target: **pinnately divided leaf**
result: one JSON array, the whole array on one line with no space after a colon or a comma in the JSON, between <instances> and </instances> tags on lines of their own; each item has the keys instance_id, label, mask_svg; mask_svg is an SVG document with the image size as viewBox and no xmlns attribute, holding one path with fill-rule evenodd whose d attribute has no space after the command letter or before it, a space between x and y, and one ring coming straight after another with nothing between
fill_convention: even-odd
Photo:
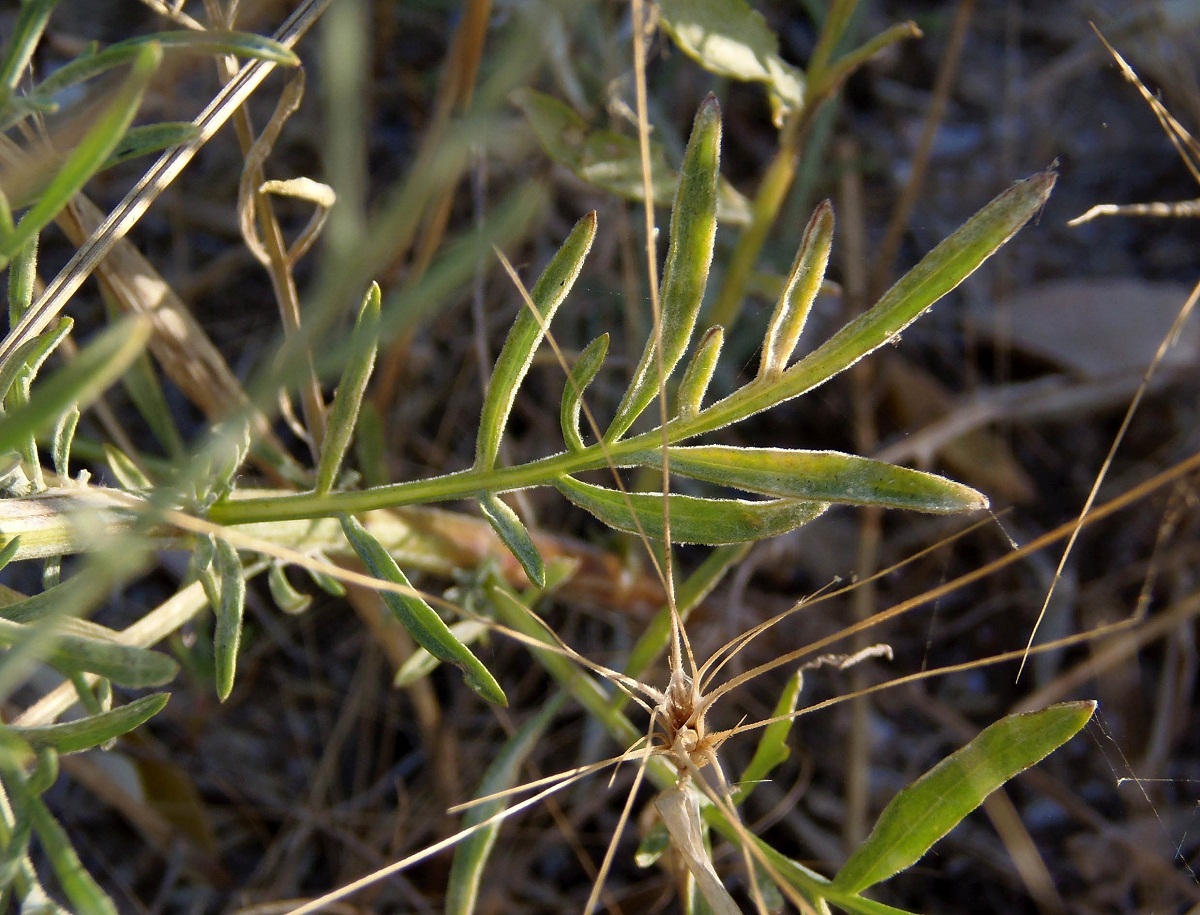
<instances>
[{"instance_id":1,"label":"pinnately divided leaf","mask_svg":"<svg viewBox=\"0 0 1200 915\"><path fill-rule=\"evenodd\" d=\"M835 888L855 894L890 877L916 862L941 838L996 789L1049 754L1075 735L1090 720L1097 703L1083 700L1055 705L1037 712L1010 716L986 728L969 744L952 754L896 795L882 813L868 838L858 847L833 880Z\"/></svg>"},{"instance_id":2,"label":"pinnately divided leaf","mask_svg":"<svg viewBox=\"0 0 1200 915\"><path fill-rule=\"evenodd\" d=\"M715 545L755 541L785 533L813 520L829 508L826 502L790 499L754 502L741 500L700 498L675 494L649 493L626 493L582 482L568 476L558 478L555 485L571 502L587 511L609 526L630 533L643 533L652 538L662 539L664 535L664 498L668 501L672 542Z\"/></svg>"},{"instance_id":3,"label":"pinnately divided leaf","mask_svg":"<svg viewBox=\"0 0 1200 915\"><path fill-rule=\"evenodd\" d=\"M340 518L343 531L355 552L374 577L406 587L408 594L384 590L379 593L388 608L410 633L416 642L436 657L461 668L466 684L488 701L507 706L507 698L491 673L452 633L433 608L418 595L386 549L352 516L342 514Z\"/></svg>"},{"instance_id":4,"label":"pinnately divided leaf","mask_svg":"<svg viewBox=\"0 0 1200 915\"><path fill-rule=\"evenodd\" d=\"M596 233L596 214L592 211L581 219L545 269L529 295L537 312L536 316L527 305L523 305L498 356L489 382L481 415L476 452L476 468L486 470L494 466L502 436L518 390L532 362L535 350L542 340L555 312L570 291L581 269Z\"/></svg>"},{"instance_id":5,"label":"pinnately divided leaf","mask_svg":"<svg viewBox=\"0 0 1200 915\"><path fill-rule=\"evenodd\" d=\"M675 447L669 448L670 471L688 477L769 496L845 504L870 505L935 513L955 513L987 508L988 498L974 489L940 476L840 452L715 446ZM661 452L649 451L632 456L637 463L661 468Z\"/></svg>"},{"instance_id":6,"label":"pinnately divided leaf","mask_svg":"<svg viewBox=\"0 0 1200 915\"><path fill-rule=\"evenodd\" d=\"M684 353L692 334L704 294L712 258L716 227L716 195L721 136L721 114L716 98L710 95L702 104L695 118L684 160L671 218L669 246L661 285L661 333L649 339L605 438L611 443L619 439L656 396L658 389L660 339L662 377L668 377Z\"/></svg>"}]
</instances>

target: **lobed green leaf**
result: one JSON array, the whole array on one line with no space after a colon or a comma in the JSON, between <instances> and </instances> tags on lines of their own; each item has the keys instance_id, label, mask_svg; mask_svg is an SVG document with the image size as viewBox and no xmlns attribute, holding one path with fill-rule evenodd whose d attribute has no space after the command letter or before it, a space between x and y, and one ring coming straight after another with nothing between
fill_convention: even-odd
<instances>
[{"instance_id":1,"label":"lobed green leaf","mask_svg":"<svg viewBox=\"0 0 1200 915\"><path fill-rule=\"evenodd\" d=\"M1058 704L1037 712L1009 716L987 728L968 744L948 757L896 795L881 814L872 831L837 874L832 884L840 890L855 893L889 878L919 860L929 848L983 802L989 794L1069 740L1090 720L1097 703L1085 701Z\"/></svg>"},{"instance_id":2,"label":"lobed green leaf","mask_svg":"<svg viewBox=\"0 0 1200 915\"><path fill-rule=\"evenodd\" d=\"M405 627L417 643L439 659L460 667L468 686L487 700L503 706L507 706L507 698L493 676L468 648L455 638L437 612L419 596L385 548L352 516L340 515L342 530L355 552L374 577L404 587L407 593L381 590L380 595L387 607Z\"/></svg>"},{"instance_id":3,"label":"lobed green leaf","mask_svg":"<svg viewBox=\"0 0 1200 915\"><path fill-rule=\"evenodd\" d=\"M834 221L832 205L827 199L819 205L810 220L783 290L765 335L759 377L774 379L781 375L792 355L824 278L831 250Z\"/></svg>"},{"instance_id":4,"label":"lobed green leaf","mask_svg":"<svg viewBox=\"0 0 1200 915\"><path fill-rule=\"evenodd\" d=\"M883 295L874 307L846 325L816 350L784 372L777 396L782 399L797 396L851 366L864 356L893 339L942 297L955 288L1006 242L1043 207L1056 181L1056 173L1049 170L1017 183L994 199L930 252Z\"/></svg>"},{"instance_id":5,"label":"lobed green leaf","mask_svg":"<svg viewBox=\"0 0 1200 915\"><path fill-rule=\"evenodd\" d=\"M362 302L351 338L348 359L336 391L327 424L327 432L320 455L313 492L320 494L328 493L335 483L356 427L367 386L372 373L378 348L380 330L381 292L378 283L372 283Z\"/></svg>"},{"instance_id":6,"label":"lobed green leaf","mask_svg":"<svg viewBox=\"0 0 1200 915\"><path fill-rule=\"evenodd\" d=\"M49 748L61 753L74 753L97 747L140 726L164 708L169 699L169 693L157 693L141 697L112 710L104 711L72 721L37 727L11 727L10 729L35 749Z\"/></svg>"},{"instance_id":7,"label":"lobed green leaf","mask_svg":"<svg viewBox=\"0 0 1200 915\"><path fill-rule=\"evenodd\" d=\"M609 334L605 333L590 342L579 355L570 371L570 376L566 381L560 407L560 423L565 443L570 451L583 451L585 446L582 439L580 421L583 394L600 369L607 353L609 342Z\"/></svg>"},{"instance_id":8,"label":"lobed green leaf","mask_svg":"<svg viewBox=\"0 0 1200 915\"><path fill-rule=\"evenodd\" d=\"M721 140L721 114L716 98L710 95L702 104L695 118L685 155L679 185L671 215L670 238L661 286L661 320L658 332L650 337L605 438L610 444L620 438L655 397L658 391L660 367L663 380L669 376L688 346L702 302L712 258L716 226L716 192Z\"/></svg>"},{"instance_id":9,"label":"lobed green leaf","mask_svg":"<svg viewBox=\"0 0 1200 915\"><path fill-rule=\"evenodd\" d=\"M940 476L840 452L740 447L715 445L711 446L673 446L668 451L671 472L745 491L783 498L906 509L934 513L955 513L987 508L988 498L974 489ZM662 467L661 451L648 451L629 456L629 461L653 467Z\"/></svg>"},{"instance_id":10,"label":"lobed green leaf","mask_svg":"<svg viewBox=\"0 0 1200 915\"><path fill-rule=\"evenodd\" d=\"M497 358L488 386L481 415L476 452L476 469L488 470L494 466L502 436L518 390L532 362L535 351L542 340L555 312L572 288L594 239L596 230L596 215L594 211L581 218L545 269L529 295L534 308L523 305Z\"/></svg>"},{"instance_id":11,"label":"lobed green leaf","mask_svg":"<svg viewBox=\"0 0 1200 915\"><path fill-rule=\"evenodd\" d=\"M829 507L825 502L784 499L754 502L740 500L700 498L676 494L648 493L626 493L582 482L563 475L554 484L571 501L612 528L661 540L664 536L664 508L669 508L672 543L728 544L759 540L785 533L816 518Z\"/></svg>"},{"instance_id":12,"label":"lobed green leaf","mask_svg":"<svg viewBox=\"0 0 1200 915\"><path fill-rule=\"evenodd\" d=\"M545 587L545 567L541 556L531 536L514 510L494 493L482 493L478 499L482 512L499 538L520 563L528 579L539 588Z\"/></svg>"}]
</instances>

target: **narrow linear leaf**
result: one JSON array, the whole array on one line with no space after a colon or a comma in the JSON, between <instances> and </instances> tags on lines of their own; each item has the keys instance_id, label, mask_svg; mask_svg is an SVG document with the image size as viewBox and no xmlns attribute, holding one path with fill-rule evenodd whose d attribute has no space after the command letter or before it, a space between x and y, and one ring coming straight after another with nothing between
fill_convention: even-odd
<instances>
[{"instance_id":1,"label":"narrow linear leaf","mask_svg":"<svg viewBox=\"0 0 1200 915\"><path fill-rule=\"evenodd\" d=\"M392 685L396 688L405 688L431 674L442 662L425 649L418 646L394 674ZM480 640L488 631L488 627L484 622L468 618L451 624L449 628L455 639L468 646Z\"/></svg>"},{"instance_id":2,"label":"narrow linear leaf","mask_svg":"<svg viewBox=\"0 0 1200 915\"><path fill-rule=\"evenodd\" d=\"M0 98L0 110L6 105L21 76L37 48L51 13L58 0L26 0L20 4L20 9L8 40L3 59L0 63L0 89L4 92Z\"/></svg>"},{"instance_id":3,"label":"narrow linear leaf","mask_svg":"<svg viewBox=\"0 0 1200 915\"><path fill-rule=\"evenodd\" d=\"M629 201L642 202L644 198L641 151L637 138L604 129L594 129L568 105L553 96L523 87L511 95L512 102L521 110L548 156L586 182ZM672 204L679 182L678 174L670 167L662 144L651 139L650 148L651 190L654 204L668 207ZM718 219L732 225L747 225L751 219L751 205L749 200L721 177L718 186Z\"/></svg>"},{"instance_id":4,"label":"narrow linear leaf","mask_svg":"<svg viewBox=\"0 0 1200 915\"><path fill-rule=\"evenodd\" d=\"M478 500L482 511L496 533L512 554L517 558L530 581L539 588L545 587L545 570L542 558L529 533L514 510L493 493L482 493Z\"/></svg>"},{"instance_id":5,"label":"narrow linear leaf","mask_svg":"<svg viewBox=\"0 0 1200 915\"><path fill-rule=\"evenodd\" d=\"M126 161L190 142L199 134L199 128L191 122L161 122L131 128L125 133L101 168L107 169Z\"/></svg>"},{"instance_id":6,"label":"narrow linear leaf","mask_svg":"<svg viewBox=\"0 0 1200 915\"><path fill-rule=\"evenodd\" d=\"M605 438L612 443L622 436L658 393L660 354L663 378L669 377L688 346L704 295L713 253L716 225L716 194L721 138L721 114L716 98L710 95L701 105L695 118L681 170L681 177L671 216L670 239L661 286L661 328L649 339Z\"/></svg>"},{"instance_id":7,"label":"narrow linear leaf","mask_svg":"<svg viewBox=\"0 0 1200 915\"><path fill-rule=\"evenodd\" d=\"M60 478L68 479L70 475L69 470L69 459L76 429L80 415L78 408L72 405L62 412L53 427L51 437L51 447L52 461L56 473Z\"/></svg>"},{"instance_id":8,"label":"narrow linear leaf","mask_svg":"<svg viewBox=\"0 0 1200 915\"><path fill-rule=\"evenodd\" d=\"M802 72L779 57L777 38L762 15L743 0L661 0L658 4L665 28L682 51L710 72L742 81L765 83L770 89L776 124L782 123L783 116L803 105L804 83Z\"/></svg>"},{"instance_id":9,"label":"narrow linear leaf","mask_svg":"<svg viewBox=\"0 0 1200 915\"><path fill-rule=\"evenodd\" d=\"M92 125L66 156L47 185L38 192L37 199L21 219L12 233L0 241L0 259L5 263L15 255L25 243L52 219L103 165L129 127L138 109L147 86L161 59L161 47L152 42L140 48L132 60L129 73L110 102L96 118Z\"/></svg>"},{"instance_id":10,"label":"narrow linear leaf","mask_svg":"<svg viewBox=\"0 0 1200 915\"><path fill-rule=\"evenodd\" d=\"M775 497L914 510L933 513L953 513L987 508L989 500L976 490L940 476L840 452L716 446L672 447L668 450L671 471L687 477ZM630 460L651 467L662 467L661 452L649 451L630 456Z\"/></svg>"},{"instance_id":11,"label":"narrow linear leaf","mask_svg":"<svg viewBox=\"0 0 1200 915\"><path fill-rule=\"evenodd\" d=\"M949 756L896 795L885 808L867 839L858 847L834 879L834 887L853 894L885 880L916 862L941 838L996 789L1058 748L1085 726L1097 706L1094 701L1062 703L1037 712L1010 716L986 728L969 744Z\"/></svg>"},{"instance_id":12,"label":"narrow linear leaf","mask_svg":"<svg viewBox=\"0 0 1200 915\"><path fill-rule=\"evenodd\" d=\"M362 302L351 339L349 356L335 394L328 421L328 431L321 451L314 488L315 493L324 494L331 490L336 480L356 426L365 393L374 365L378 347L381 303L381 292L378 283L372 283Z\"/></svg>"},{"instance_id":13,"label":"narrow linear leaf","mask_svg":"<svg viewBox=\"0 0 1200 915\"><path fill-rule=\"evenodd\" d=\"M566 381L560 407L560 423L564 440L570 451L582 451L585 446L581 436L580 419L583 394L600 369L607 353L609 342L609 334L605 333L592 340L579 355L570 371L570 376Z\"/></svg>"},{"instance_id":14,"label":"narrow linear leaf","mask_svg":"<svg viewBox=\"0 0 1200 915\"><path fill-rule=\"evenodd\" d=\"M702 896L715 915L741 915L741 911L724 885L716 871L703 838L699 798L695 791L684 787L672 787L655 796L654 803L672 839L672 846L692 875Z\"/></svg>"},{"instance_id":15,"label":"narrow linear leaf","mask_svg":"<svg viewBox=\"0 0 1200 915\"><path fill-rule=\"evenodd\" d=\"M1006 242L1043 207L1056 181L1056 172L1049 170L1017 183L994 199L930 252L883 295L874 307L842 328L816 350L789 368L781 380L775 396L785 399L796 396L834 376L895 337L942 297L955 288Z\"/></svg>"},{"instance_id":16,"label":"narrow linear leaf","mask_svg":"<svg viewBox=\"0 0 1200 915\"><path fill-rule=\"evenodd\" d=\"M733 805L741 805L754 790L758 783L767 778L773 770L789 758L790 752L787 741L795 719L791 715L795 712L803 681L802 673L798 671L789 678L781 692L771 717L780 719L765 727L751 760L741 774L731 798Z\"/></svg>"},{"instance_id":17,"label":"narrow linear leaf","mask_svg":"<svg viewBox=\"0 0 1200 915\"><path fill-rule=\"evenodd\" d=\"M14 257L9 267L8 286L8 314L10 327L15 327L32 303L37 279L37 260L39 235L35 234L28 240L24 246Z\"/></svg>"},{"instance_id":18,"label":"narrow linear leaf","mask_svg":"<svg viewBox=\"0 0 1200 915\"><path fill-rule=\"evenodd\" d=\"M20 548L20 537L18 536L9 541L0 548L0 570L6 567L13 559L17 554Z\"/></svg>"},{"instance_id":19,"label":"narrow linear leaf","mask_svg":"<svg viewBox=\"0 0 1200 915\"><path fill-rule=\"evenodd\" d=\"M61 753L73 753L99 746L140 726L164 708L171 696L167 693L157 693L136 699L120 707L68 722L38 727L11 727L13 731L35 749L49 748Z\"/></svg>"},{"instance_id":20,"label":"narrow linear leaf","mask_svg":"<svg viewBox=\"0 0 1200 915\"><path fill-rule=\"evenodd\" d=\"M0 453L19 448L24 440L52 426L56 418L72 404L77 404L81 409L89 405L125 371L145 346L150 334L150 325L144 318L130 317L108 328L56 373L35 387L29 403L7 415L0 427Z\"/></svg>"},{"instance_id":21,"label":"narrow linear leaf","mask_svg":"<svg viewBox=\"0 0 1200 915\"><path fill-rule=\"evenodd\" d=\"M823 282L831 250L834 222L832 204L827 199L817 207L806 229L790 273L766 332L759 372L759 377L775 379L781 375L793 353L814 302Z\"/></svg>"},{"instance_id":22,"label":"narrow linear leaf","mask_svg":"<svg viewBox=\"0 0 1200 915\"><path fill-rule=\"evenodd\" d=\"M54 327L24 342L14 352L11 360L0 369L0 399L7 399L14 383L20 378L26 383L35 376L47 358L70 332L73 327L73 319L63 316Z\"/></svg>"},{"instance_id":23,"label":"narrow linear leaf","mask_svg":"<svg viewBox=\"0 0 1200 915\"><path fill-rule=\"evenodd\" d=\"M374 577L408 588L409 593L402 594L391 591L380 591L383 601L419 644L436 657L459 667L468 686L485 699L503 706L507 706L507 698L493 676L468 648L455 638L439 615L418 595L386 549L353 516L341 515L340 520L344 533L355 552Z\"/></svg>"},{"instance_id":24,"label":"narrow linear leaf","mask_svg":"<svg viewBox=\"0 0 1200 915\"><path fill-rule=\"evenodd\" d=\"M152 482L133 459L111 444L104 442L102 447L108 467L120 486L128 492L149 491L153 486Z\"/></svg>"},{"instance_id":25,"label":"narrow linear leaf","mask_svg":"<svg viewBox=\"0 0 1200 915\"><path fill-rule=\"evenodd\" d=\"M40 798L18 779L5 779L6 787L12 791L12 800L27 816L37 836L43 852L49 860L62 891L70 905L70 910L78 915L117 915L116 907L83 866L71 844L69 837Z\"/></svg>"},{"instance_id":26,"label":"narrow linear leaf","mask_svg":"<svg viewBox=\"0 0 1200 915\"><path fill-rule=\"evenodd\" d=\"M312 602L312 596L304 593L295 588L287 578L285 565L280 562L272 562L268 574L268 586L273 600L280 610L290 615L298 615L308 609Z\"/></svg>"},{"instance_id":27,"label":"narrow linear leaf","mask_svg":"<svg viewBox=\"0 0 1200 915\"><path fill-rule=\"evenodd\" d=\"M162 685L175 677L179 667L173 659L159 652L81 636L55 633L50 636L51 644L41 653L47 662L64 670L80 670L106 677L123 686L138 688ZM20 645L26 640L40 636L41 627L0 619L0 645L7 647Z\"/></svg>"},{"instance_id":28,"label":"narrow linear leaf","mask_svg":"<svg viewBox=\"0 0 1200 915\"><path fill-rule=\"evenodd\" d=\"M80 55L56 71L35 87L30 96L35 100L49 101L65 88L96 77L110 70L135 60L149 45L157 45L160 49L205 54L231 54L248 59L267 60L282 66L297 66L300 62L296 54L282 45L266 37L244 32L213 30L179 30L151 34L117 42L103 49Z\"/></svg>"},{"instance_id":29,"label":"narrow linear leaf","mask_svg":"<svg viewBox=\"0 0 1200 915\"><path fill-rule=\"evenodd\" d=\"M445 915L469 915L475 911L482 875L496 842L501 823L497 822L481 828L457 844L451 869L444 909ZM477 798L487 797L509 789L515 784L525 760L531 751L538 747L547 728L564 704L566 696L559 694L544 705L539 713L524 724L503 746L486 771L475 794ZM511 802L505 797L472 806L464 815L462 825L463 830L499 815Z\"/></svg>"},{"instance_id":30,"label":"narrow linear leaf","mask_svg":"<svg viewBox=\"0 0 1200 915\"><path fill-rule=\"evenodd\" d=\"M883 295L871 310L843 327L822 345L790 366L775 383L748 385L712 405L689 426L704 423L697 431L708 432L739 421L810 391L829 380L884 344L891 341L937 301L963 281L1041 209L1055 184L1056 173L1047 171L1020 182L1003 192L939 245ZM680 437L697 433L690 429Z\"/></svg>"},{"instance_id":31,"label":"narrow linear leaf","mask_svg":"<svg viewBox=\"0 0 1200 915\"><path fill-rule=\"evenodd\" d=\"M544 270L530 294L536 316L526 303L521 309L496 360L482 409L476 452L476 468L485 470L494 467L502 436L518 390L528 371L537 347L541 342L556 310L569 292L579 274L596 233L596 215L594 211L582 218Z\"/></svg>"},{"instance_id":32,"label":"narrow linear leaf","mask_svg":"<svg viewBox=\"0 0 1200 915\"><path fill-rule=\"evenodd\" d=\"M814 519L828 508L828 503L789 499L755 502L739 500L702 498L668 494L672 543L691 543L715 545L755 541L785 533ZM581 482L565 475L555 481L555 485L571 502L587 511L609 526L630 533L643 532L651 538L663 539L664 497L662 493L625 493Z\"/></svg>"},{"instance_id":33,"label":"narrow linear leaf","mask_svg":"<svg viewBox=\"0 0 1200 915\"><path fill-rule=\"evenodd\" d=\"M678 389L677 399L679 416L687 417L693 416L701 411L703 400L715 371L724 340L724 329L718 325L709 329L702 338L686 368Z\"/></svg>"},{"instance_id":34,"label":"narrow linear leaf","mask_svg":"<svg viewBox=\"0 0 1200 915\"><path fill-rule=\"evenodd\" d=\"M215 542L215 571L219 586L219 598L214 610L216 621L214 637L214 661L216 690L219 700L224 702L231 693L234 681L241 638L246 595L244 572L236 549L225 540L218 538Z\"/></svg>"}]
</instances>

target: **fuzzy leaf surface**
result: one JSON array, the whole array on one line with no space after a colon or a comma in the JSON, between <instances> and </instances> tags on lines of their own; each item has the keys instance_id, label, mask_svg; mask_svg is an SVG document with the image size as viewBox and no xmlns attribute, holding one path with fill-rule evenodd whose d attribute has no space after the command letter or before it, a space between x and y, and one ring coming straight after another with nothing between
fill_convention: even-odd
<instances>
[{"instance_id":1,"label":"fuzzy leaf surface","mask_svg":"<svg viewBox=\"0 0 1200 915\"><path fill-rule=\"evenodd\" d=\"M507 705L507 698L493 676L462 642L456 639L440 616L414 589L382 544L351 516L343 515L340 519L344 533L358 556L374 577L405 587L408 592L403 594L391 591L379 591L384 603L409 632L416 642L436 657L460 668L468 686L484 698L499 705Z\"/></svg>"},{"instance_id":2,"label":"fuzzy leaf surface","mask_svg":"<svg viewBox=\"0 0 1200 915\"><path fill-rule=\"evenodd\" d=\"M716 545L755 541L785 533L814 519L829 507L825 502L784 499L756 502L740 500L701 498L676 494L648 493L626 493L582 482L570 477L560 477L555 485L571 501L611 527L624 531L660 539L664 537L664 498L669 509L672 543L682 544L689 543Z\"/></svg>"},{"instance_id":3,"label":"fuzzy leaf surface","mask_svg":"<svg viewBox=\"0 0 1200 915\"><path fill-rule=\"evenodd\" d=\"M935 513L953 513L987 508L988 500L978 491L940 476L840 452L738 447L713 445L669 448L670 468L673 473L746 491L783 498L802 499L843 504L870 505ZM661 452L646 452L633 456L638 463L661 468Z\"/></svg>"},{"instance_id":4,"label":"fuzzy leaf surface","mask_svg":"<svg viewBox=\"0 0 1200 915\"><path fill-rule=\"evenodd\" d=\"M169 701L169 693L157 693L136 699L116 708L71 721L38 727L11 727L12 731L34 748L50 748L60 753L73 753L99 746L140 726L160 711Z\"/></svg>"},{"instance_id":5,"label":"fuzzy leaf surface","mask_svg":"<svg viewBox=\"0 0 1200 915\"><path fill-rule=\"evenodd\" d=\"M712 259L716 228L716 192L721 140L721 114L715 98L710 95L701 105L693 124L671 217L669 245L661 285L661 325L658 333L649 339L606 436L607 441L616 441L648 406L658 392L660 366L663 379L669 376L688 346L703 299Z\"/></svg>"},{"instance_id":6,"label":"fuzzy leaf surface","mask_svg":"<svg viewBox=\"0 0 1200 915\"><path fill-rule=\"evenodd\" d=\"M535 353L556 311L570 291L582 267L596 233L596 215L594 211L581 218L542 273L530 294L536 315L527 304L523 305L495 362L482 409L476 452L476 468L489 469L495 465L501 439L518 390L528 371Z\"/></svg>"}]
</instances>

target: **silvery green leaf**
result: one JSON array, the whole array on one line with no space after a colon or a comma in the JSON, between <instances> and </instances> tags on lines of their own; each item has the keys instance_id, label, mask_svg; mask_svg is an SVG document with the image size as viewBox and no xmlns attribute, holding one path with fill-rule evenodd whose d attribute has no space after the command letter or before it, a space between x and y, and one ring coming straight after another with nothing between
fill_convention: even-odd
<instances>
[{"instance_id":1,"label":"silvery green leaf","mask_svg":"<svg viewBox=\"0 0 1200 915\"><path fill-rule=\"evenodd\" d=\"M746 491L777 497L846 504L871 505L936 513L953 513L987 508L988 498L974 489L940 476L840 452L715 446L671 447L668 452L673 473ZM649 451L631 457L641 465L661 467L661 452Z\"/></svg>"},{"instance_id":2,"label":"silvery green leaf","mask_svg":"<svg viewBox=\"0 0 1200 915\"><path fill-rule=\"evenodd\" d=\"M610 442L618 440L657 395L660 366L664 378L669 377L688 346L704 295L713 253L716 225L716 192L721 140L721 114L716 98L710 95L702 104L696 116L684 159L681 178L672 211L669 244L661 286L661 324L658 335L649 339L605 438Z\"/></svg>"},{"instance_id":3,"label":"silvery green leaf","mask_svg":"<svg viewBox=\"0 0 1200 915\"><path fill-rule=\"evenodd\" d=\"M787 281L765 335L759 375L765 378L776 378L782 373L790 359L824 278L830 254L834 224L832 205L826 200L816 209L807 227Z\"/></svg>"},{"instance_id":4,"label":"silvery green leaf","mask_svg":"<svg viewBox=\"0 0 1200 915\"><path fill-rule=\"evenodd\" d=\"M517 558L530 581L539 588L545 587L545 570L542 558L529 533L514 510L493 493L483 493L478 500L483 513L497 535L513 555Z\"/></svg>"},{"instance_id":5,"label":"silvery green leaf","mask_svg":"<svg viewBox=\"0 0 1200 915\"><path fill-rule=\"evenodd\" d=\"M726 544L760 540L787 532L814 519L828 508L828 503L790 499L754 502L740 500L700 498L676 494L648 493L627 493L588 484L564 475L554 484L571 502L592 514L610 527L660 540L664 537L664 507L669 510L672 543Z\"/></svg>"},{"instance_id":6,"label":"silvery green leaf","mask_svg":"<svg viewBox=\"0 0 1200 915\"><path fill-rule=\"evenodd\" d=\"M695 416L702 408L703 400L716 368L724 340L724 329L720 326L714 326L707 331L701 340L686 368L680 383L677 395L678 411L682 417Z\"/></svg>"},{"instance_id":7,"label":"silvery green leaf","mask_svg":"<svg viewBox=\"0 0 1200 915\"><path fill-rule=\"evenodd\" d=\"M476 452L476 468L486 470L494 466L502 436L518 390L532 362L535 351L542 340L555 312L574 284L595 236L597 215L593 211L581 219L545 269L529 295L537 314L525 303L522 307L497 358L487 390L481 415Z\"/></svg>"},{"instance_id":8,"label":"silvery green leaf","mask_svg":"<svg viewBox=\"0 0 1200 915\"><path fill-rule=\"evenodd\" d=\"M580 418L583 394L601 367L607 352L609 341L609 334L605 333L591 341L580 354L570 370L570 377L566 380L560 408L560 423L564 440L570 451L582 451L584 447L580 426Z\"/></svg>"}]
</instances>

